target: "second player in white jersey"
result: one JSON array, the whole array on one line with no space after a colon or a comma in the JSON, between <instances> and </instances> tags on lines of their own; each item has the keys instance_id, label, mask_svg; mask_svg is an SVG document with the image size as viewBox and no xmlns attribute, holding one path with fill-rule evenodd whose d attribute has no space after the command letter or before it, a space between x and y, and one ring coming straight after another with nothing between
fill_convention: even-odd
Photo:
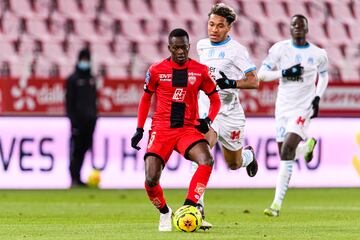
<instances>
[{"instance_id":1,"label":"second player in white jersey","mask_svg":"<svg viewBox=\"0 0 360 240\"><path fill-rule=\"evenodd\" d=\"M256 66L251 62L247 49L237 41L228 36L223 42L217 43L212 43L209 38L202 39L197 44L197 51L200 62L208 66L211 76L215 79L221 78L220 71L224 72L229 79L243 79L246 73L251 71L256 70ZM227 116L232 114L234 110L240 112L243 116L243 110L238 97L238 89L220 89L219 92L222 103L220 113ZM198 102L201 103L200 114L206 113L208 111L209 103L208 97L201 95Z\"/></svg>"},{"instance_id":2,"label":"second player in white jersey","mask_svg":"<svg viewBox=\"0 0 360 240\"><path fill-rule=\"evenodd\" d=\"M308 32L308 21L304 15L294 15L291 19L290 29L291 39L278 42L270 48L268 55L259 71L259 78L263 81L270 81L279 79L279 83L275 111L276 128L279 153L281 158L274 199L270 207L265 209L264 213L269 216L279 216L281 206L287 190L292 175L292 171L294 160L303 155L306 162L310 162L312 158L314 148L316 144L316 139L310 138L306 142L300 143L307 138L307 130L312 118L317 117L319 109L319 103L328 83L327 62L327 55L325 51L306 40L306 35ZM319 74L319 79L316 86L316 79Z\"/></svg>"},{"instance_id":3,"label":"second player in white jersey","mask_svg":"<svg viewBox=\"0 0 360 240\"><path fill-rule=\"evenodd\" d=\"M280 78L276 102L275 112L275 116L277 124L277 138L278 142L283 142L286 132L295 132L304 139L306 138L306 133L310 119L313 114L312 103L313 99L317 96L321 97L323 94L327 85L327 65L328 61L326 52L312 43L308 42L303 46L296 46L291 39L288 40L280 41L270 48L268 56L264 61L259 73L262 80L275 80L270 77L262 77L265 75L269 75L269 71L276 69L280 70L273 72L275 78ZM283 76L281 69L291 69L292 66L298 66L300 65L303 71L301 76ZM320 76L318 85L315 84L318 75ZM302 125L296 124L297 121L304 122ZM290 123L287 119L291 119Z\"/></svg>"},{"instance_id":4,"label":"second player in white jersey","mask_svg":"<svg viewBox=\"0 0 360 240\"><path fill-rule=\"evenodd\" d=\"M217 43L212 43L209 38L200 40L197 45L197 51L199 56L200 62L208 66L210 73L215 80L221 78L220 72L222 72L230 79L243 79L246 73L256 70L256 66L251 61L247 49L229 36L224 41ZM219 89L219 93L221 101L221 108L217 116L212 125L222 145L228 149L234 151L238 150L243 147L245 119L245 115L239 99L238 89L235 88L231 89ZM201 117L207 116L209 108L209 101L207 96L201 91L199 98L199 113Z\"/></svg>"}]
</instances>

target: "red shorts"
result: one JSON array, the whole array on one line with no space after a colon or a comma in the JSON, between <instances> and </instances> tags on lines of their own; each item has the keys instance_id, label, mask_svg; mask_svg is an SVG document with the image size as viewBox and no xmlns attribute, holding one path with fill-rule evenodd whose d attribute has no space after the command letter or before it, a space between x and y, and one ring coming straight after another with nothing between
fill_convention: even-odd
<instances>
[{"instance_id":1,"label":"red shorts","mask_svg":"<svg viewBox=\"0 0 360 240\"><path fill-rule=\"evenodd\" d=\"M182 127L184 128L168 129L154 129L149 131L149 137L147 149L146 153L144 157L145 158L152 155L158 157L163 161L164 165L166 164L174 149L187 159L189 159L188 152L193 146L199 142L208 142L205 138L196 128L192 127Z\"/></svg>"}]
</instances>

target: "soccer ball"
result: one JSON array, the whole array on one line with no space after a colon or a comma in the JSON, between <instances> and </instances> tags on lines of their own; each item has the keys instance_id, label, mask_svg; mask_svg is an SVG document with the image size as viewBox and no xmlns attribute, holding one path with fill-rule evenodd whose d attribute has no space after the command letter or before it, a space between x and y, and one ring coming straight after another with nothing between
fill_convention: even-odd
<instances>
[{"instance_id":1,"label":"soccer ball","mask_svg":"<svg viewBox=\"0 0 360 240\"><path fill-rule=\"evenodd\" d=\"M202 216L200 212L196 207L188 205L185 205L181 207L175 212L173 219L173 224L176 229L180 231L187 232L193 232L197 231L200 227L202 222Z\"/></svg>"},{"instance_id":2,"label":"soccer ball","mask_svg":"<svg viewBox=\"0 0 360 240\"><path fill-rule=\"evenodd\" d=\"M98 187L98 186L100 182L100 171L96 169L94 169L91 173L88 178L88 182L87 183L89 187L94 187L94 188Z\"/></svg>"}]
</instances>

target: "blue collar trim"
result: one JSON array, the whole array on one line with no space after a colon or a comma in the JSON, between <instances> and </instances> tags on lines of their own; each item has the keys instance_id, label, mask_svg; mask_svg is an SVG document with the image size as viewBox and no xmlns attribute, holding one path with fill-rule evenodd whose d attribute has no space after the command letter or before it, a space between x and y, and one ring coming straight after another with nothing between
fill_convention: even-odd
<instances>
[{"instance_id":1,"label":"blue collar trim","mask_svg":"<svg viewBox=\"0 0 360 240\"><path fill-rule=\"evenodd\" d=\"M310 47L310 45L307 41L306 44L303 46L297 45L296 46L292 40L292 43L293 47L297 48L302 49Z\"/></svg>"},{"instance_id":2,"label":"blue collar trim","mask_svg":"<svg viewBox=\"0 0 360 240\"><path fill-rule=\"evenodd\" d=\"M219 46L223 45L227 43L232 39L231 36L228 36L224 41L216 43L210 42L212 46Z\"/></svg>"}]
</instances>

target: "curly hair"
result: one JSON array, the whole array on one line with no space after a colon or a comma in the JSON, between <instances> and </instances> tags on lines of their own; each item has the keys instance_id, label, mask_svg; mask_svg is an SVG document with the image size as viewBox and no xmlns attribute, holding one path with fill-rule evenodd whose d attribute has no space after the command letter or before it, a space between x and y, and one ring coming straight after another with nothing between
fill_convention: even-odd
<instances>
[{"instance_id":1,"label":"curly hair","mask_svg":"<svg viewBox=\"0 0 360 240\"><path fill-rule=\"evenodd\" d=\"M223 3L218 3L214 5L213 5L208 15L210 17L211 14L213 14L221 16L225 18L229 25L236 21L237 17L236 13L235 13L234 9L227 5Z\"/></svg>"}]
</instances>

